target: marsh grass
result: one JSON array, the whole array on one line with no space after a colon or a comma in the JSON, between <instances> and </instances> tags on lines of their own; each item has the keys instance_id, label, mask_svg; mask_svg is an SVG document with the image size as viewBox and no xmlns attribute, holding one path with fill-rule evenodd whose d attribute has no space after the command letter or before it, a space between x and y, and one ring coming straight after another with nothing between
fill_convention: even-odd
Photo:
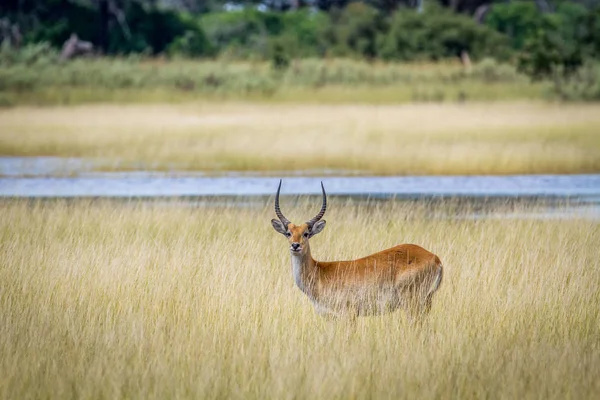
<instances>
[{"instance_id":1,"label":"marsh grass","mask_svg":"<svg viewBox=\"0 0 600 400\"><path fill-rule=\"evenodd\" d=\"M428 319L420 326L410 325L401 313L351 321L326 321L315 314L309 301L293 284L285 241L270 228L271 205L248 209L234 206L180 207L176 204L96 201L54 202L2 201L0 207L0 397L5 399L46 398L395 398L439 398L594 399L600 389L600 264L600 228L596 220L482 220L430 219L426 208L413 204L386 202L366 204L332 198L326 231L312 239L313 255L319 259L345 259L363 256L398 243L417 243L439 255L446 268L445 278ZM284 200L287 217L299 221L314 212L314 199ZM452 215L453 204L440 206Z\"/></svg>"},{"instance_id":2,"label":"marsh grass","mask_svg":"<svg viewBox=\"0 0 600 400\"><path fill-rule=\"evenodd\" d=\"M512 103L453 105L449 104L393 105L304 105L294 104L210 103L203 102L177 105L100 105L36 108L22 107L0 111L0 156L43 156L80 157L96 161L98 170L123 170L244 171L274 172L304 170L314 171L335 170L350 174L373 174L382 175L405 174L423 175L565 173L587 173L600 171L600 107L596 105L565 105L530 103Z\"/></svg>"},{"instance_id":3,"label":"marsh grass","mask_svg":"<svg viewBox=\"0 0 600 400\"><path fill-rule=\"evenodd\" d=\"M26 64L14 64L0 65L0 106L74 104L96 102L141 103L156 102L178 102L203 99L213 101L226 100L274 102L329 103L357 103L454 102L541 99L550 87L549 83L532 83L511 66L497 64L489 59L475 65L472 71L466 71L459 63L407 64L355 61L342 59L320 60L313 59L295 60L287 70L275 70L267 62L232 62L227 60L203 61L182 60L98 58L77 60L67 63L43 60Z\"/></svg>"}]
</instances>

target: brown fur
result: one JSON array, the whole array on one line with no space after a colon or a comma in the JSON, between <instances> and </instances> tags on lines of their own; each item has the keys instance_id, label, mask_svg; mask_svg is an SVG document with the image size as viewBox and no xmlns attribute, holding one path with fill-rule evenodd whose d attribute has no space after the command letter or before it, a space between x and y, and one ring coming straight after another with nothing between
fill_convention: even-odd
<instances>
[{"instance_id":1,"label":"brown fur","mask_svg":"<svg viewBox=\"0 0 600 400\"><path fill-rule=\"evenodd\" d=\"M443 271L440 259L434 254L414 244L402 244L357 260L325 262L314 260L310 254L309 239L306 235L309 229L307 224L298 225L290 224L286 227L291 234L288 238L290 244L299 242L301 250L297 253L292 253L292 264L297 285L313 302L318 311L329 314L350 313L356 315L380 314L402 308L406 310L410 316L426 313L431 306L431 298L440 285Z\"/></svg>"}]
</instances>

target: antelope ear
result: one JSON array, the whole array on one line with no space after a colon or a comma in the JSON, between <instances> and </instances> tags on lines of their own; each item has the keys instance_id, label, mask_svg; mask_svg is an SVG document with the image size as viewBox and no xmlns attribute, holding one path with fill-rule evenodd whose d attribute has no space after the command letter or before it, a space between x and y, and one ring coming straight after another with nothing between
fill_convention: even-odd
<instances>
[{"instance_id":1,"label":"antelope ear","mask_svg":"<svg viewBox=\"0 0 600 400\"><path fill-rule=\"evenodd\" d=\"M324 228L326 224L326 222L325 220L322 220L318 221L313 225L311 230L310 233L310 237L311 237L321 232Z\"/></svg>"},{"instance_id":2,"label":"antelope ear","mask_svg":"<svg viewBox=\"0 0 600 400\"><path fill-rule=\"evenodd\" d=\"M279 233L284 234L287 232L287 228L285 227L284 226L282 222L276 219L272 219L271 222L272 225L276 232L277 231Z\"/></svg>"}]
</instances>

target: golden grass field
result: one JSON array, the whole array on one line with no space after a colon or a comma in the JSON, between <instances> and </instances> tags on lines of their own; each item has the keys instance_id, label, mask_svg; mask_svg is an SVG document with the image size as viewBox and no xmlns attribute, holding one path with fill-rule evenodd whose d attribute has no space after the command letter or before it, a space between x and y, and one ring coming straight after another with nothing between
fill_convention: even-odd
<instances>
[{"instance_id":1,"label":"golden grass field","mask_svg":"<svg viewBox=\"0 0 600 400\"><path fill-rule=\"evenodd\" d=\"M568 173L588 173L600 171L600 105L529 103L368 105L328 105L213 102L168 105L93 105L66 107L22 107L0 110L0 155L85 157L96 160L98 169L107 170L151 169L158 170L248 171L269 172L303 170L319 174L326 170L335 170L343 174L414 175Z\"/></svg>"},{"instance_id":2,"label":"golden grass field","mask_svg":"<svg viewBox=\"0 0 600 400\"><path fill-rule=\"evenodd\" d=\"M198 207L159 203L92 201L45 201L3 200L0 205L0 399L68 398L190 398L281 399L414 398L593 399L600 390L600 225L594 220L482 219L432 218L426 207L411 203L389 202L367 204L332 198L330 202L325 232L311 240L314 257L326 260L356 258L401 243L416 243L439 255L445 267L444 282L434 298L432 312L421 325L409 324L402 313L364 319L328 321L315 314L308 299L294 286L286 240L272 230L269 222L274 216L271 204L250 208L221 205ZM283 198L282 209L293 222L313 216L319 201L301 199L295 208L290 198ZM451 204L437 206L439 212L456 215ZM158 113L149 113L147 126L162 120ZM423 130L441 122L423 120ZM57 110L57 127L66 115ZM43 111L34 110L47 121L52 117ZM108 140L117 140L117 132L111 132ZM282 125L293 126L282 117ZM282 138L275 147L286 145Z\"/></svg>"}]
</instances>

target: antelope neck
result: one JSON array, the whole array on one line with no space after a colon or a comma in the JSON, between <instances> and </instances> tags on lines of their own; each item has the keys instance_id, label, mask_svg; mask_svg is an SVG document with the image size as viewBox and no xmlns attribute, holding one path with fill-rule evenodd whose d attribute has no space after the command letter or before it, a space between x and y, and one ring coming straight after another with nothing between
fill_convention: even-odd
<instances>
[{"instance_id":1,"label":"antelope neck","mask_svg":"<svg viewBox=\"0 0 600 400\"><path fill-rule=\"evenodd\" d=\"M316 261L311 257L310 248L306 248L305 254L291 254L292 270L296 284L304 293L308 294L313 291L317 275Z\"/></svg>"}]
</instances>

